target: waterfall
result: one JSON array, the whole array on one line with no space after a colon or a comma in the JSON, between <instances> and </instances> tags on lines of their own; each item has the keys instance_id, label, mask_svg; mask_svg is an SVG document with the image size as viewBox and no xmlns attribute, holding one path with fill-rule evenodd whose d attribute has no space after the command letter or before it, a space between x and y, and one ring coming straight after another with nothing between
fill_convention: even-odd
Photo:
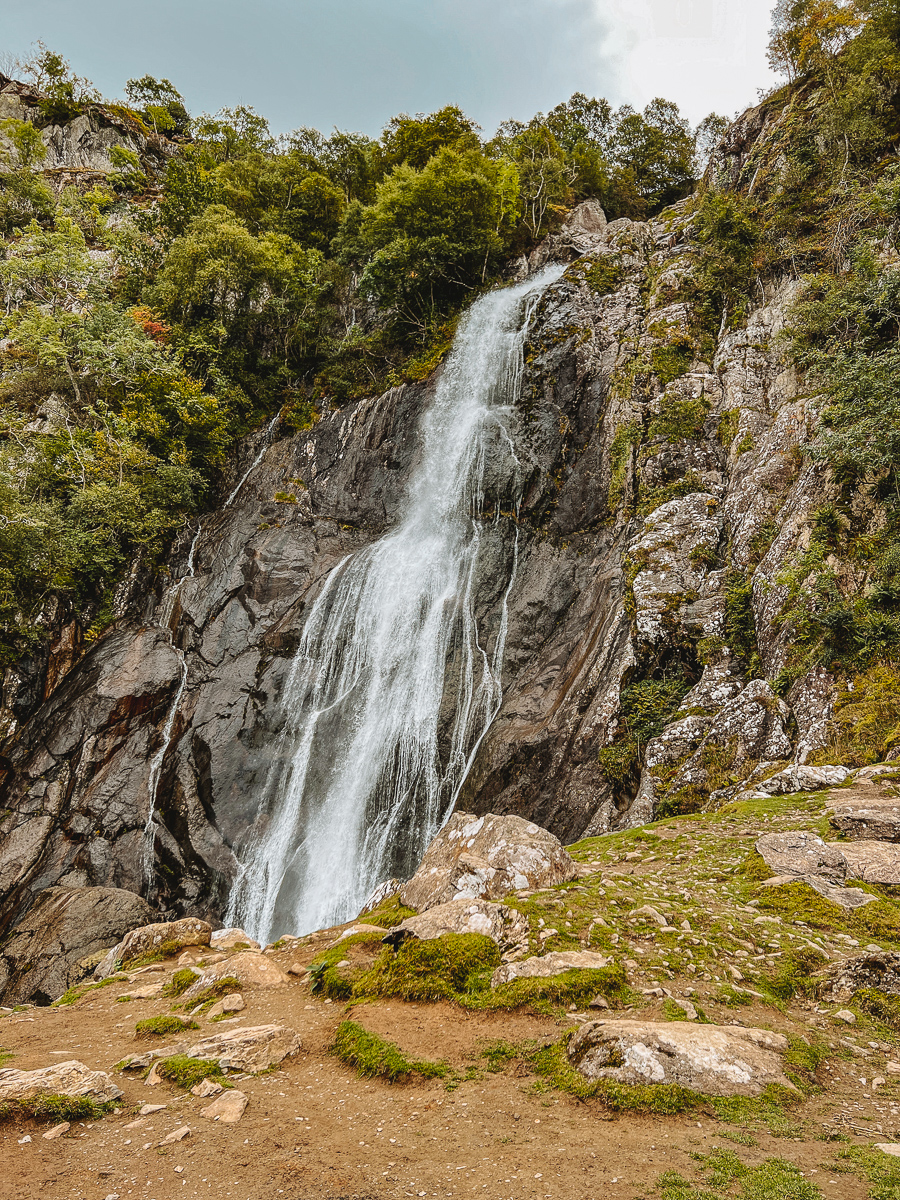
<instances>
[{"instance_id":1,"label":"waterfall","mask_svg":"<svg viewBox=\"0 0 900 1200\"><path fill-rule=\"evenodd\" d=\"M378 541L336 565L310 611L282 698L282 722L254 823L235 848L240 864L226 919L264 941L283 933L300 934L352 918L376 885L388 875L410 875L452 807L479 744L500 707L507 596L512 585L517 547L501 528L501 507L515 509L523 482L514 444L514 407L523 368L522 346L532 311L545 287L562 273L554 266L528 282L486 294L465 315L421 424L421 448L398 524ZM475 621L477 592L490 596L494 605L484 630Z\"/></svg>"}]
</instances>

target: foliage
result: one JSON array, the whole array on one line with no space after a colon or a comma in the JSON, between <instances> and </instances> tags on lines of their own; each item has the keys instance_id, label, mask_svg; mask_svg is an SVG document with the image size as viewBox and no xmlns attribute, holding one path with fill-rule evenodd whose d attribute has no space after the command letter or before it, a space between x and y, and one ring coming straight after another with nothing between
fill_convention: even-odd
<instances>
[{"instance_id":1,"label":"foliage","mask_svg":"<svg viewBox=\"0 0 900 1200\"><path fill-rule=\"evenodd\" d=\"M354 998L381 998L394 997L409 1001L453 1000L473 990L478 979L498 966L500 961L499 949L493 940L480 934L448 934L427 941L412 937L404 940L396 951L386 949L370 969L355 982L352 993Z\"/></svg>"},{"instance_id":2,"label":"foliage","mask_svg":"<svg viewBox=\"0 0 900 1200\"><path fill-rule=\"evenodd\" d=\"M130 104L139 111L145 122L157 132L172 137L186 134L190 126L190 119L182 96L168 79L158 80L148 74L138 79L128 79L124 92Z\"/></svg>"},{"instance_id":3,"label":"foliage","mask_svg":"<svg viewBox=\"0 0 900 1200\"><path fill-rule=\"evenodd\" d=\"M446 1077L450 1068L444 1063L409 1059L395 1044L365 1029L354 1021L343 1021L338 1025L331 1049L340 1061L355 1068L359 1076L365 1078L382 1078L391 1083L406 1079L413 1074L425 1079Z\"/></svg>"},{"instance_id":4,"label":"foliage","mask_svg":"<svg viewBox=\"0 0 900 1200\"><path fill-rule=\"evenodd\" d=\"M635 786L642 758L647 742L660 735L679 707L692 684L683 675L661 679L646 679L630 684L622 690L615 741L599 750L598 757L603 772L609 782L622 789Z\"/></svg>"},{"instance_id":5,"label":"foliage","mask_svg":"<svg viewBox=\"0 0 900 1200\"><path fill-rule=\"evenodd\" d=\"M199 974L187 967L184 967L174 972L172 978L163 991L163 995L172 998L176 998L183 994L188 988L200 978Z\"/></svg>"}]
</instances>

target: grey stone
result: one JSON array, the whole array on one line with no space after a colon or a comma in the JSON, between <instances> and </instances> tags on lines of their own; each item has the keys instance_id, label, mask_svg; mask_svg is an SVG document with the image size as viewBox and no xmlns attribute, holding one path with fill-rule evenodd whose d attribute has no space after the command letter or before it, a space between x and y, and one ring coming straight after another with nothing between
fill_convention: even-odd
<instances>
[{"instance_id":1,"label":"grey stone","mask_svg":"<svg viewBox=\"0 0 900 1200\"><path fill-rule=\"evenodd\" d=\"M106 978L121 966L127 967L128 963L159 951L165 945L169 954L187 946L208 946L212 930L207 922L194 918L184 918L178 921L149 924L131 930L116 946L111 949L95 970L94 976L98 981Z\"/></svg>"},{"instance_id":2,"label":"grey stone","mask_svg":"<svg viewBox=\"0 0 900 1200\"><path fill-rule=\"evenodd\" d=\"M52 1064L47 1067L29 1071L24 1071L12 1068L0 1069L0 1101L21 1100L47 1095L62 1095L74 1097L85 1097L98 1102L114 1100L123 1094L106 1072L92 1070L79 1061L74 1059Z\"/></svg>"},{"instance_id":3,"label":"grey stone","mask_svg":"<svg viewBox=\"0 0 900 1200\"><path fill-rule=\"evenodd\" d=\"M490 985L494 988L520 978L542 978L556 976L572 970L598 970L607 967L612 959L608 957L591 951L564 951L549 953L543 956L532 957L502 965L493 972Z\"/></svg>"},{"instance_id":4,"label":"grey stone","mask_svg":"<svg viewBox=\"0 0 900 1200\"><path fill-rule=\"evenodd\" d=\"M397 947L409 936L430 941L446 934L477 933L493 939L505 953L518 949L527 942L528 928L527 918L509 907L490 901L461 899L431 908L426 912L407 919L387 933L383 939L385 943Z\"/></svg>"},{"instance_id":5,"label":"grey stone","mask_svg":"<svg viewBox=\"0 0 900 1200\"><path fill-rule=\"evenodd\" d=\"M739 1095L756 1096L771 1084L795 1090L785 1075L780 1055L788 1047L787 1039L779 1034L760 1029L675 1022L656 1022L621 1020L600 1020L583 1025L569 1041L567 1053L571 1064L589 1080L609 1079L626 1084L675 1084L710 1095L722 1096Z\"/></svg>"},{"instance_id":6,"label":"grey stone","mask_svg":"<svg viewBox=\"0 0 900 1200\"><path fill-rule=\"evenodd\" d=\"M847 863L841 851L835 847L827 845L819 836L805 831L790 831L763 835L756 841L756 850L771 869L782 875L787 874L802 876L814 875L836 884L842 883L846 877Z\"/></svg>"},{"instance_id":7,"label":"grey stone","mask_svg":"<svg viewBox=\"0 0 900 1200\"><path fill-rule=\"evenodd\" d=\"M853 840L833 845L842 854L847 864L847 874L849 878L871 883L900 886L900 843L866 840Z\"/></svg>"},{"instance_id":8,"label":"grey stone","mask_svg":"<svg viewBox=\"0 0 900 1200\"><path fill-rule=\"evenodd\" d=\"M5 977L5 987L0 983L0 998L13 1005L27 1001L47 1004L91 973L87 960L117 943L128 930L151 919L153 914L149 904L136 894L117 888L90 888L74 889L55 887L39 892L33 906L4 940L0 954L0 981Z\"/></svg>"},{"instance_id":9,"label":"grey stone","mask_svg":"<svg viewBox=\"0 0 900 1200\"><path fill-rule=\"evenodd\" d=\"M492 814L478 817L465 813L455 813L429 846L417 872L400 892L401 902L421 912L456 899L477 899L498 900L515 890L553 886L574 879L577 875L576 865L555 836L537 826L514 816L499 817Z\"/></svg>"},{"instance_id":10,"label":"grey stone","mask_svg":"<svg viewBox=\"0 0 900 1200\"><path fill-rule=\"evenodd\" d=\"M218 1062L223 1069L256 1073L271 1068L297 1052L301 1047L301 1040L294 1030L284 1026L270 1024L256 1027L239 1027L204 1038L188 1048L187 1053L191 1057Z\"/></svg>"}]
</instances>

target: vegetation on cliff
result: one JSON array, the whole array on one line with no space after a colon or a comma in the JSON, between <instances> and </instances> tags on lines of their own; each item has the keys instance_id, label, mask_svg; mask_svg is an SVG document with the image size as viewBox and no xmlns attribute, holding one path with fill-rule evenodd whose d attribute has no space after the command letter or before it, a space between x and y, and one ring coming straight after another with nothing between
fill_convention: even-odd
<instances>
[{"instance_id":1,"label":"vegetation on cliff","mask_svg":"<svg viewBox=\"0 0 900 1200\"><path fill-rule=\"evenodd\" d=\"M489 140L458 107L390 120L379 138L302 128L278 138L255 110L241 105L191 119L172 81L145 76L127 82L123 103L108 103L58 55L39 43L33 59L21 65L22 118L0 123L0 281L4 303L0 324L0 494L0 655L7 663L41 643L59 614L56 600L98 632L113 615L113 586L136 560L153 561L189 515L206 506L234 440L278 411L287 427L304 428L326 407L428 374L450 346L456 312L509 261L552 230L574 202L595 195L612 215L649 215L692 190L696 154L723 123L713 116L694 134L673 104L657 99L642 113L579 94L527 123L509 121ZM80 116L120 132L106 171L79 171L75 183L47 170L46 130Z\"/></svg>"}]
</instances>

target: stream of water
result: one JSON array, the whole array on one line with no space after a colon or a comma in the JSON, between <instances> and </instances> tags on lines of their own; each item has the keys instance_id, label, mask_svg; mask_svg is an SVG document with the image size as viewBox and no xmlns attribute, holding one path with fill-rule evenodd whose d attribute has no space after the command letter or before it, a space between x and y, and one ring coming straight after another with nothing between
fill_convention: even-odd
<instances>
[{"instance_id":1,"label":"stream of water","mask_svg":"<svg viewBox=\"0 0 900 1200\"><path fill-rule=\"evenodd\" d=\"M515 509L523 480L514 444L515 422L513 407L523 369L523 344L534 305L563 268L553 266L529 281L487 294L473 305L461 324L420 429L421 448L398 524L375 543L342 561L331 573L309 614L282 699L283 723L252 824L236 850L241 865L226 918L264 942L284 933L299 934L352 918L383 878L410 875L451 809L480 742L500 707L507 599L515 571L515 544L500 527L500 509ZM477 628L475 594L485 586L496 599L487 631Z\"/></svg>"}]
</instances>

